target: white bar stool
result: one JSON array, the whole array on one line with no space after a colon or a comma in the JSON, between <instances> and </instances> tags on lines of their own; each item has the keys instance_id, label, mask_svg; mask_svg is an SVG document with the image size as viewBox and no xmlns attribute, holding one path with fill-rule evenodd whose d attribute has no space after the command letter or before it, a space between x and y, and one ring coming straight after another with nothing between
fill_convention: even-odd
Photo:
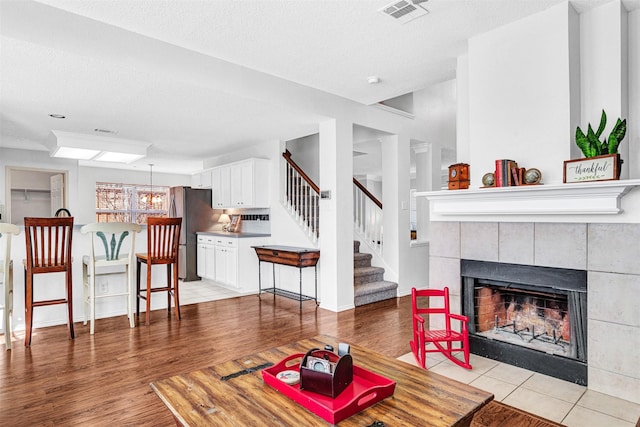
<instances>
[{"instance_id":1,"label":"white bar stool","mask_svg":"<svg viewBox=\"0 0 640 427\"><path fill-rule=\"evenodd\" d=\"M90 334L94 334L95 314L95 299L125 295L127 299L127 312L131 329L135 327L135 323L133 315L133 303L132 299L134 294L133 266L135 249L135 234L141 232L141 226L134 223L111 222L107 223L93 223L82 226L80 231L84 234L91 233L91 239L90 254L83 256L83 268L84 324L90 319ZM125 266L126 290L122 292L107 292L96 296L96 277L122 273L116 268L107 267ZM129 243L123 249L123 244L130 235ZM102 247L105 251L95 250ZM102 273L96 270L102 268Z\"/></svg>"}]
</instances>

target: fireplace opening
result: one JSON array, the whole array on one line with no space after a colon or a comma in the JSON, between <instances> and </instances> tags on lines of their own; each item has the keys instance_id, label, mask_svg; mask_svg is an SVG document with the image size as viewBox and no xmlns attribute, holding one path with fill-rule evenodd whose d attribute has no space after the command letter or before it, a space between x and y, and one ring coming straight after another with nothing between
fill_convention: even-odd
<instances>
[{"instance_id":1,"label":"fireplace opening","mask_svg":"<svg viewBox=\"0 0 640 427\"><path fill-rule=\"evenodd\" d=\"M580 384L587 385L586 346L587 321L586 310L586 271L468 260L461 260L463 313L469 317L470 348L473 353Z\"/></svg>"},{"instance_id":2,"label":"fireplace opening","mask_svg":"<svg viewBox=\"0 0 640 427\"><path fill-rule=\"evenodd\" d=\"M524 291L519 289L503 288L487 284L488 285L475 287L476 298L476 333L491 339L500 340L554 354L571 357L571 339L569 326L570 322L568 307L567 296L549 293Z\"/></svg>"}]
</instances>

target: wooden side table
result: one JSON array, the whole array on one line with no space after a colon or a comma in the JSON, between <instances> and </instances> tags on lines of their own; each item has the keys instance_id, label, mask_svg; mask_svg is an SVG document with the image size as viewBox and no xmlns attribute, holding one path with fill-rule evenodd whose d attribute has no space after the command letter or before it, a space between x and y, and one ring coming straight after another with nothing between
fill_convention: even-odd
<instances>
[{"instance_id":1,"label":"wooden side table","mask_svg":"<svg viewBox=\"0 0 640 427\"><path fill-rule=\"evenodd\" d=\"M320 255L320 251L316 249L275 245L266 245L264 246L252 246L256 251L259 262L259 296L264 292L271 293L275 296L277 295L292 299L299 301L301 311L303 301L314 300L318 306L317 291L317 265ZM275 275L275 264L297 267L299 270L299 292L297 293L282 289L276 288ZM310 296L302 294L302 269L307 267L314 267L315 277L315 289L314 296ZM261 270L260 266L262 262L267 262L272 264L273 279L273 287L263 289L261 281Z\"/></svg>"}]
</instances>

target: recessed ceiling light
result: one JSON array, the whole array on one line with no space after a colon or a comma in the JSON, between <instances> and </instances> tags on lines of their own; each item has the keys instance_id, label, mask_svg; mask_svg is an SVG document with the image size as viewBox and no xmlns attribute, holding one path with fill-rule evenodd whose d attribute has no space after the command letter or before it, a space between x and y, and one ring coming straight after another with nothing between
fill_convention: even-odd
<instances>
[{"instance_id":1,"label":"recessed ceiling light","mask_svg":"<svg viewBox=\"0 0 640 427\"><path fill-rule=\"evenodd\" d=\"M380 81L379 77L375 76L370 76L367 78L367 82L370 84L376 84L380 82Z\"/></svg>"},{"instance_id":2,"label":"recessed ceiling light","mask_svg":"<svg viewBox=\"0 0 640 427\"><path fill-rule=\"evenodd\" d=\"M58 119L65 119L66 117L65 115L59 114L49 114L50 117Z\"/></svg>"}]
</instances>

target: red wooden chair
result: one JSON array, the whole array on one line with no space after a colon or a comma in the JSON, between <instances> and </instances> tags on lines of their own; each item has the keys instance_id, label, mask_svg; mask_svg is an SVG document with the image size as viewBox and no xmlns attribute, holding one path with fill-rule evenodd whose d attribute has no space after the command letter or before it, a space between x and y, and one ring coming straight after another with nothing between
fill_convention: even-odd
<instances>
[{"instance_id":1,"label":"red wooden chair","mask_svg":"<svg viewBox=\"0 0 640 427\"><path fill-rule=\"evenodd\" d=\"M442 291L437 289L417 290L412 287L412 307L413 339L410 343L411 349L418 363L422 368L426 369L426 353L439 352L458 365L467 369L473 368L469 362L468 317L449 312L449 291L446 286ZM440 324L441 319L445 329L427 329L430 323ZM451 320L460 322L460 332L451 328ZM460 360L454 356L454 352L463 352L464 361ZM426 348L431 342L436 348ZM428 316L429 319L425 328L425 320ZM443 319L436 318L441 315Z\"/></svg>"},{"instance_id":2,"label":"red wooden chair","mask_svg":"<svg viewBox=\"0 0 640 427\"><path fill-rule=\"evenodd\" d=\"M178 250L182 218L170 218L148 217L147 222L147 253L136 253L136 314L140 314L140 299L145 299L146 305L145 325L150 325L151 294L157 292L167 292L168 313L171 311L171 298L173 294L175 309L176 319L180 321L178 262ZM158 287L152 287L151 273L153 265L166 265L166 286ZM140 289L141 263L147 264L147 280L146 289ZM173 269L173 280L172 277L172 267Z\"/></svg>"},{"instance_id":3,"label":"red wooden chair","mask_svg":"<svg viewBox=\"0 0 640 427\"><path fill-rule=\"evenodd\" d=\"M33 308L48 305L66 304L68 313L68 327L70 339L74 339L72 288L72 241L74 217L35 218L25 217L24 221L26 241L26 258L23 262L24 266L25 284L25 347L29 347L31 343L33 324ZM56 299L34 300L34 275L49 273L65 273L65 297ZM42 287L51 288L51 280L42 280Z\"/></svg>"}]
</instances>

